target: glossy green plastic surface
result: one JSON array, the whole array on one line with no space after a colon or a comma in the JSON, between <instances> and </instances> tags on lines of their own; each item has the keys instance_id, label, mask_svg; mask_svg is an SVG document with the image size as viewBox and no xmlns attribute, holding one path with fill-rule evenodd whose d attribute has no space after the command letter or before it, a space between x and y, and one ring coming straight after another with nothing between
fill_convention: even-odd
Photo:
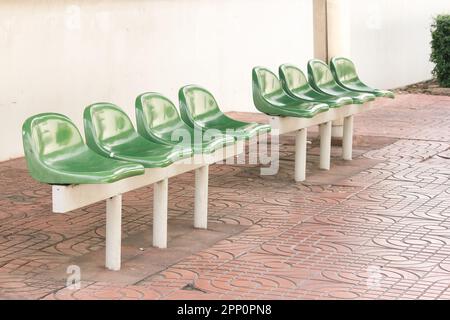
<instances>
[{"instance_id":1,"label":"glossy green plastic surface","mask_svg":"<svg viewBox=\"0 0 450 320\"><path fill-rule=\"evenodd\" d=\"M138 164L104 158L91 150L85 145L78 129L66 116L55 113L42 113L29 118L24 123L22 129L24 150L28 168L32 177L41 182L60 185L75 184L86 184L109 183L122 179L144 173L144 167Z\"/></svg>"},{"instance_id":2,"label":"glossy green plastic surface","mask_svg":"<svg viewBox=\"0 0 450 320\"><path fill-rule=\"evenodd\" d=\"M384 97L395 98L394 93L390 91L372 88L363 83L358 76L356 69L353 62L347 58L341 57L335 57L331 59L330 66L331 71L337 83L346 89L355 91L360 92L364 92L373 94L378 97Z\"/></svg>"},{"instance_id":3,"label":"glossy green plastic surface","mask_svg":"<svg viewBox=\"0 0 450 320\"><path fill-rule=\"evenodd\" d=\"M283 91L281 83L274 73L265 68L259 67L254 67L252 73L252 80L253 100L256 108L260 111L266 114L278 116L284 116L306 118L312 118L317 114L329 110L328 104L320 103L306 102L290 96Z\"/></svg>"},{"instance_id":4,"label":"glossy green plastic surface","mask_svg":"<svg viewBox=\"0 0 450 320\"><path fill-rule=\"evenodd\" d=\"M353 99L353 103L358 104L362 104L366 102L374 100L375 96L373 94L367 93L357 92L348 90L340 86L335 80L328 65L322 61L317 59L313 59L308 62L308 72L309 82L314 89L322 93L323 93L339 97L350 97Z\"/></svg>"},{"instance_id":5,"label":"glossy green plastic surface","mask_svg":"<svg viewBox=\"0 0 450 320\"><path fill-rule=\"evenodd\" d=\"M193 128L201 128L202 130L215 129L225 134L232 136L237 140L245 140L260 133L269 132L271 129L270 125L261 124L252 122L253 123L239 121L228 117L221 112L215 99L206 89L192 85L188 85L179 90L180 111L182 119Z\"/></svg>"},{"instance_id":6,"label":"glossy green plastic surface","mask_svg":"<svg viewBox=\"0 0 450 320\"><path fill-rule=\"evenodd\" d=\"M147 168L164 167L169 165L178 160L191 156L193 152L189 146L170 146L166 144L155 143L148 140L139 135L135 130L131 121L127 114L121 108L109 103L96 103L85 108L84 115L84 125L87 145L93 150L103 156L138 163Z\"/></svg>"},{"instance_id":7,"label":"glossy green plastic surface","mask_svg":"<svg viewBox=\"0 0 450 320\"><path fill-rule=\"evenodd\" d=\"M210 153L227 145L234 143L234 137L220 134L220 136L210 137L203 136L203 130L195 130L184 122L181 118L175 106L169 99L158 93L149 92L141 94L137 97L135 101L137 129L140 135L151 141L172 146L180 144L187 145L193 149L195 153Z\"/></svg>"},{"instance_id":8,"label":"glossy green plastic surface","mask_svg":"<svg viewBox=\"0 0 450 320\"><path fill-rule=\"evenodd\" d=\"M353 103L353 99L350 97L337 97L327 94L318 92L311 87L304 73L300 69L293 65L288 64L284 64L279 67L279 75L284 91L292 97L301 99L312 102L328 104L330 108L336 108Z\"/></svg>"}]
</instances>

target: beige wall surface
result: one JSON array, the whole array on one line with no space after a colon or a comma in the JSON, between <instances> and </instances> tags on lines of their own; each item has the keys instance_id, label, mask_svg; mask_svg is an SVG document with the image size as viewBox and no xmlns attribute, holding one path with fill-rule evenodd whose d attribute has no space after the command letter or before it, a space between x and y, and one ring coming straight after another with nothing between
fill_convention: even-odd
<instances>
[{"instance_id":1,"label":"beige wall surface","mask_svg":"<svg viewBox=\"0 0 450 320\"><path fill-rule=\"evenodd\" d=\"M124 107L134 120L134 97L145 91L159 91L177 102L177 91L180 86L193 83L201 85L211 90L224 110L255 111L251 94L251 68L256 65L264 65L275 69L282 62L304 62L313 55L312 4L310 0L103 0L0 0L0 108L2 123L0 127L0 160L22 156L21 125L27 117L40 112L57 112L69 115L82 130L82 111L87 104L100 101L109 101Z\"/></svg>"},{"instance_id":2,"label":"beige wall surface","mask_svg":"<svg viewBox=\"0 0 450 320\"><path fill-rule=\"evenodd\" d=\"M134 121L134 97L143 91L158 91L177 102L177 89L183 85L193 83L201 85L211 90L224 110L255 111L251 94L251 68L256 65L266 66L276 71L279 64L286 62L294 63L305 69L306 61L313 56L313 0L13 0L0 0L0 108L2 123L0 127L0 160L22 156L21 125L28 116L42 112L58 112L68 115L82 129L82 111L87 104L100 101L109 101L124 107ZM331 3L331 12L338 2L348 5L342 20L333 18L338 27L332 29L329 36L339 37L339 30L349 33L341 35L345 41L329 42L329 50L347 51L354 60L363 79L374 86L385 88L397 87L430 78L432 65L429 61L430 26L432 17L438 13L450 12L450 0L327 0Z\"/></svg>"},{"instance_id":3,"label":"beige wall surface","mask_svg":"<svg viewBox=\"0 0 450 320\"><path fill-rule=\"evenodd\" d=\"M350 53L358 69L362 79L374 86L385 88L394 88L417 82L431 78L431 72L433 65L429 62L431 37L430 32L430 26L432 22L432 17L441 13L450 13L450 0L346 0L348 4L350 20Z\"/></svg>"}]
</instances>

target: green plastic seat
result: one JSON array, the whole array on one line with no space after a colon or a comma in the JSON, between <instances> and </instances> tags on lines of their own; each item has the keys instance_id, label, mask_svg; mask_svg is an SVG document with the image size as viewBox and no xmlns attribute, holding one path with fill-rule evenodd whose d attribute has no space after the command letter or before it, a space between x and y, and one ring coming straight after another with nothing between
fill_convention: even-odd
<instances>
[{"instance_id":1,"label":"green plastic seat","mask_svg":"<svg viewBox=\"0 0 450 320\"><path fill-rule=\"evenodd\" d=\"M256 135L271 131L270 125L261 124L253 122L244 122L233 119L221 112L215 99L212 94L205 89L194 85L189 85L181 88L179 91L180 111L183 121L193 128L199 128L202 130L214 129L231 136L236 140L247 140Z\"/></svg>"},{"instance_id":2,"label":"green plastic seat","mask_svg":"<svg viewBox=\"0 0 450 320\"><path fill-rule=\"evenodd\" d=\"M40 182L59 185L112 183L119 180L144 173L144 167L139 164L104 158L91 150L85 144L79 131L69 118L63 115L55 113L43 113L28 118L24 123L22 128L24 152L28 168L32 177Z\"/></svg>"},{"instance_id":3,"label":"green plastic seat","mask_svg":"<svg viewBox=\"0 0 450 320\"><path fill-rule=\"evenodd\" d=\"M339 97L350 97L353 99L353 103L358 104L362 104L375 99L375 95L368 93L357 92L348 90L340 86L335 80L328 65L322 61L317 59L313 59L308 62L308 73L309 81L312 87L319 92Z\"/></svg>"},{"instance_id":4,"label":"green plastic seat","mask_svg":"<svg viewBox=\"0 0 450 320\"><path fill-rule=\"evenodd\" d=\"M85 108L84 113L84 125L87 145L93 150L103 156L142 164L146 168L166 167L174 162L191 156L193 152L191 148L187 146L170 146L166 144L154 143L142 137L136 132L130 119L124 111L115 105L108 103L96 103Z\"/></svg>"},{"instance_id":5,"label":"green plastic seat","mask_svg":"<svg viewBox=\"0 0 450 320\"><path fill-rule=\"evenodd\" d=\"M252 81L253 99L255 107L260 111L268 115L292 117L307 118L311 118L318 114L329 110L328 104L322 103L305 102L299 99L294 98L288 95L283 91L281 83L274 73L267 69L262 67L254 67L252 73Z\"/></svg>"},{"instance_id":6,"label":"green plastic seat","mask_svg":"<svg viewBox=\"0 0 450 320\"><path fill-rule=\"evenodd\" d=\"M302 70L291 64L284 64L279 67L279 75L284 91L292 97L301 99L312 102L321 103L326 103L331 108L338 108L342 106L352 104L354 100L350 97L337 97L319 92L312 88Z\"/></svg>"},{"instance_id":7,"label":"green plastic seat","mask_svg":"<svg viewBox=\"0 0 450 320\"><path fill-rule=\"evenodd\" d=\"M171 146L180 144L192 147L195 153L211 153L227 145L234 143L234 137L221 134L220 136L208 137L204 137L202 129L196 132L182 120L175 106L169 99L158 93L150 92L141 94L137 97L135 101L137 129L140 135L151 141ZM176 140L180 137L182 141Z\"/></svg>"},{"instance_id":8,"label":"green plastic seat","mask_svg":"<svg viewBox=\"0 0 450 320\"><path fill-rule=\"evenodd\" d=\"M331 71L337 83L341 86L349 90L359 92L363 92L370 93L378 97L383 97L396 98L393 92L386 90L376 89L368 86L361 81L357 74L356 69L353 62L347 58L341 57L335 57L331 59L330 66Z\"/></svg>"}]
</instances>

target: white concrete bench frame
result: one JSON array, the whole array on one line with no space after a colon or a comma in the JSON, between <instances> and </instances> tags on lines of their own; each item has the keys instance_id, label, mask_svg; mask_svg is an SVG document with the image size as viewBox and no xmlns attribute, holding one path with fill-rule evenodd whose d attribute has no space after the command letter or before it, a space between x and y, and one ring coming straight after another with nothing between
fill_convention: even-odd
<instances>
[{"instance_id":1,"label":"white concrete bench frame","mask_svg":"<svg viewBox=\"0 0 450 320\"><path fill-rule=\"evenodd\" d=\"M328 171L330 167L331 151L331 132L333 120L344 119L344 127L342 147L342 156L344 160L352 160L353 130L353 115L359 113L373 109L374 105L372 101L361 104L355 104L347 105L337 108L333 108L325 112L319 114L312 118L283 117L271 116L270 121L272 128L272 134L283 134L292 132L296 132L295 141L295 182L305 181L306 177L307 134L307 128L316 125L320 125L320 168Z\"/></svg>"},{"instance_id":2,"label":"white concrete bench frame","mask_svg":"<svg viewBox=\"0 0 450 320\"><path fill-rule=\"evenodd\" d=\"M154 183L153 220L153 246L160 248L167 248L168 192L168 179L186 172L195 170L195 193L194 228L207 229L208 201L208 185L209 165L237 155L245 151L245 145L241 140L234 144L218 150L211 154L203 156L195 155L191 158L178 161L164 168L152 168L146 169L143 175L128 178L107 184L56 185L52 185L52 193L53 213L65 213L106 199L106 248L105 267L111 270L120 270L121 264L121 243L122 203L122 194Z\"/></svg>"}]
</instances>

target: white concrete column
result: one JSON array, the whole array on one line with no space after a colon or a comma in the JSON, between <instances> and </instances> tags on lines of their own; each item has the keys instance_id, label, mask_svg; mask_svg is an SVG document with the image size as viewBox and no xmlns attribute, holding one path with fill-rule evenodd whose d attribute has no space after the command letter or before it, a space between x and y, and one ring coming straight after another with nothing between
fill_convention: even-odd
<instances>
[{"instance_id":1,"label":"white concrete column","mask_svg":"<svg viewBox=\"0 0 450 320\"><path fill-rule=\"evenodd\" d=\"M327 0L313 0L313 17L314 39L314 58L326 61L328 56L327 49Z\"/></svg>"},{"instance_id":2,"label":"white concrete column","mask_svg":"<svg viewBox=\"0 0 450 320\"><path fill-rule=\"evenodd\" d=\"M208 215L208 186L209 166L205 165L195 170L195 197L194 220L194 228L207 229Z\"/></svg>"},{"instance_id":3,"label":"white concrete column","mask_svg":"<svg viewBox=\"0 0 450 320\"><path fill-rule=\"evenodd\" d=\"M306 166L307 144L307 128L296 131L295 142L295 181L298 182L304 181L306 178Z\"/></svg>"},{"instance_id":4,"label":"white concrete column","mask_svg":"<svg viewBox=\"0 0 450 320\"><path fill-rule=\"evenodd\" d=\"M351 44L350 33L351 29L350 22L350 17L349 4L348 0L327 0L326 8L327 34L327 47L328 61L335 56L344 56L351 57ZM342 118L337 120L333 121L332 133L332 137L343 138L343 122Z\"/></svg>"},{"instance_id":5,"label":"white concrete column","mask_svg":"<svg viewBox=\"0 0 450 320\"><path fill-rule=\"evenodd\" d=\"M353 115L344 118L344 130L342 146L342 156L344 160L352 160L352 155L353 133Z\"/></svg>"},{"instance_id":6,"label":"white concrete column","mask_svg":"<svg viewBox=\"0 0 450 320\"><path fill-rule=\"evenodd\" d=\"M168 212L168 180L167 178L154 184L153 215L153 246L159 248L167 248L167 234Z\"/></svg>"},{"instance_id":7,"label":"white concrete column","mask_svg":"<svg viewBox=\"0 0 450 320\"><path fill-rule=\"evenodd\" d=\"M121 266L121 231L122 209L122 195L117 195L106 200L106 260L105 264L106 268L111 270L116 271L120 270Z\"/></svg>"},{"instance_id":8,"label":"white concrete column","mask_svg":"<svg viewBox=\"0 0 450 320\"><path fill-rule=\"evenodd\" d=\"M349 56L351 47L350 34L351 28L350 24L351 20L350 17L349 4L349 0L327 0L327 28L328 50L328 59L338 55L345 56Z\"/></svg>"},{"instance_id":9,"label":"white concrete column","mask_svg":"<svg viewBox=\"0 0 450 320\"><path fill-rule=\"evenodd\" d=\"M328 170L330 169L331 147L331 133L332 125L331 121L327 121L329 122L324 123L319 126L320 130L320 169Z\"/></svg>"}]
</instances>

